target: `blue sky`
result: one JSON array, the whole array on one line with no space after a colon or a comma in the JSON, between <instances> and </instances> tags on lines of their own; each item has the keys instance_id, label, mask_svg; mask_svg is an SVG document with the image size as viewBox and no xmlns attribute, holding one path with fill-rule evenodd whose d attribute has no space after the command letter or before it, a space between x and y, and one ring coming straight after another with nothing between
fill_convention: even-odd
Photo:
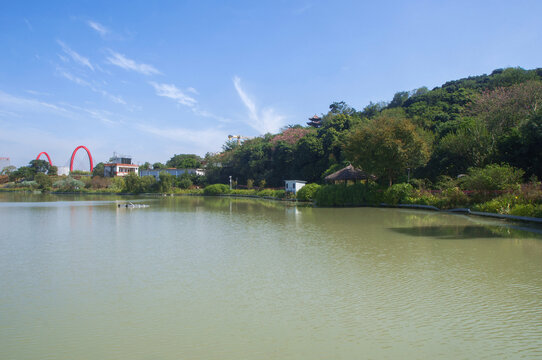
<instances>
[{"instance_id":1,"label":"blue sky","mask_svg":"<svg viewBox=\"0 0 542 360\"><path fill-rule=\"evenodd\" d=\"M432 88L450 80L487 73L497 68L519 66L528 69L542 67L542 1L278 1L268 1L1 1L0 7L0 156L10 157L12 165L25 165L41 151L49 152L55 165L67 166L72 151L79 145L87 145L96 162L107 160L114 152L133 155L135 162L166 162L173 154L217 152L229 134L253 136L276 131L287 124L304 124L308 117L326 112L332 101L345 101L360 110L371 101L389 101L395 92L425 86ZM76 163L85 165L84 155L80 152Z\"/></svg>"}]
</instances>

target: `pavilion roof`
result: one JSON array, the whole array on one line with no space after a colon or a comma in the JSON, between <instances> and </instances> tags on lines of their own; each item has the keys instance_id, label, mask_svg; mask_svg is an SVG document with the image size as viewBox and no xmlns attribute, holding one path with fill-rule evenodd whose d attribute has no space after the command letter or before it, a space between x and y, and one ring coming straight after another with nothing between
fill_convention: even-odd
<instances>
[{"instance_id":1,"label":"pavilion roof","mask_svg":"<svg viewBox=\"0 0 542 360\"><path fill-rule=\"evenodd\" d=\"M348 166L340 170L325 177L325 180L331 182L331 181L346 180L364 180L368 179L375 180L376 176L365 172L360 169L355 169L352 165L348 165Z\"/></svg>"}]
</instances>

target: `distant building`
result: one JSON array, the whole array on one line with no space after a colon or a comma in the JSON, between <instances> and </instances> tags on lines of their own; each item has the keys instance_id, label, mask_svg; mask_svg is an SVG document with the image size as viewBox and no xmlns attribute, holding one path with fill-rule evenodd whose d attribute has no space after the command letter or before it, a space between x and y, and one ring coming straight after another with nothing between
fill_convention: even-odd
<instances>
[{"instance_id":1,"label":"distant building","mask_svg":"<svg viewBox=\"0 0 542 360\"><path fill-rule=\"evenodd\" d=\"M64 175L69 175L70 171L68 166L61 166L57 167L57 175L61 176Z\"/></svg>"},{"instance_id":2,"label":"distant building","mask_svg":"<svg viewBox=\"0 0 542 360\"><path fill-rule=\"evenodd\" d=\"M169 168L164 169L158 169L140 170L139 173L140 176L154 176L158 181L160 172L165 172L177 177L179 177L184 174L187 173L192 175L203 176L205 175L205 169L183 169Z\"/></svg>"},{"instance_id":3,"label":"distant building","mask_svg":"<svg viewBox=\"0 0 542 360\"><path fill-rule=\"evenodd\" d=\"M125 155L120 155L114 154L114 155L107 164L104 164L104 177L122 177L127 175L134 172L137 176L139 165L132 164L132 157Z\"/></svg>"},{"instance_id":4,"label":"distant building","mask_svg":"<svg viewBox=\"0 0 542 360\"><path fill-rule=\"evenodd\" d=\"M290 192L294 194L296 194L296 192L306 185L306 181L296 180L285 180L285 190L286 192Z\"/></svg>"},{"instance_id":5,"label":"distant building","mask_svg":"<svg viewBox=\"0 0 542 360\"><path fill-rule=\"evenodd\" d=\"M322 125L322 119L318 116L315 114L314 116L308 119L310 121L306 123L308 124L307 125L311 126L315 128L320 128Z\"/></svg>"}]
</instances>

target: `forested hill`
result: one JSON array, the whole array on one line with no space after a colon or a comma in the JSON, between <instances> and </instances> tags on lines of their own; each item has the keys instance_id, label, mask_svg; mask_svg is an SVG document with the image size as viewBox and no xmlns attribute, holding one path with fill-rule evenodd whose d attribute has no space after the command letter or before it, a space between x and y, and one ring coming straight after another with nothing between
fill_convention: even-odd
<instances>
[{"instance_id":1,"label":"forested hill","mask_svg":"<svg viewBox=\"0 0 542 360\"><path fill-rule=\"evenodd\" d=\"M318 128L296 125L285 128L278 134L269 134L246 141L240 145L235 142L226 143L222 153L207 156L210 181L220 182L231 175L243 185L248 179L263 181L272 186L281 186L284 179L297 179L320 183L324 176L350 163L378 175L383 181L403 181L409 168L413 176L434 181L441 175L456 177L471 167L482 167L492 163L507 164L523 169L527 178L533 175L542 178L542 69L526 70L519 68L496 69L489 75L481 75L448 82L431 90L424 87L410 91L398 91L389 103L369 103L361 112L342 102L331 103L329 112L322 115L322 126Z\"/></svg>"}]
</instances>

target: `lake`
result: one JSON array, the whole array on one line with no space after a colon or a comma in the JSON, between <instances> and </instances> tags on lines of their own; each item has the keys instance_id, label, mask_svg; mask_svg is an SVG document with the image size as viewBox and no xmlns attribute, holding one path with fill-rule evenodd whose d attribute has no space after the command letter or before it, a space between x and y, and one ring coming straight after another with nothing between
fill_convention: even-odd
<instances>
[{"instance_id":1,"label":"lake","mask_svg":"<svg viewBox=\"0 0 542 360\"><path fill-rule=\"evenodd\" d=\"M442 359L542 359L542 230L525 224L425 211L373 208L314 208L273 201L212 197L167 197L64 196L0 193L0 359ZM147 208L127 209L116 205L128 201L151 205Z\"/></svg>"}]
</instances>

